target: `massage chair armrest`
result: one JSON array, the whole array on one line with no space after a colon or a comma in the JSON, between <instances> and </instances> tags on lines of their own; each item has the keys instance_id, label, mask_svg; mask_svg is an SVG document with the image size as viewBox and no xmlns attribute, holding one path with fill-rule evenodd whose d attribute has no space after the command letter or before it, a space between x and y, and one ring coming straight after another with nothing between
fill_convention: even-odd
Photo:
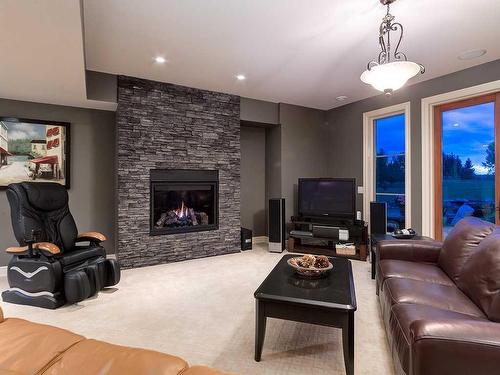
<instances>
[{"instance_id":1,"label":"massage chair armrest","mask_svg":"<svg viewBox=\"0 0 500 375\"><path fill-rule=\"evenodd\" d=\"M418 320L413 322L410 326L411 348L411 375L434 375L448 373L459 374L457 375L474 373L481 374L497 373L500 366L500 323L464 318L466 319Z\"/></svg>"},{"instance_id":2,"label":"massage chair armrest","mask_svg":"<svg viewBox=\"0 0 500 375\"><path fill-rule=\"evenodd\" d=\"M79 242L83 242L88 241L93 244L99 244L107 239L105 235L99 232L91 231L78 234L76 241L77 243Z\"/></svg>"},{"instance_id":3,"label":"massage chair armrest","mask_svg":"<svg viewBox=\"0 0 500 375\"><path fill-rule=\"evenodd\" d=\"M0 306L0 323L4 321L3 312Z\"/></svg>"},{"instance_id":4,"label":"massage chair armrest","mask_svg":"<svg viewBox=\"0 0 500 375\"><path fill-rule=\"evenodd\" d=\"M46 242L36 242L32 244L32 249L40 251L44 256L51 257L60 253L61 253L60 248L56 245L52 243ZM30 251L29 246L20 246L16 247L10 247L6 249L7 253L15 255L30 255Z\"/></svg>"},{"instance_id":5,"label":"massage chair armrest","mask_svg":"<svg viewBox=\"0 0 500 375\"><path fill-rule=\"evenodd\" d=\"M388 259L416 262L437 263L442 246L442 242L434 240L383 240L377 243L377 256L379 260Z\"/></svg>"}]
</instances>

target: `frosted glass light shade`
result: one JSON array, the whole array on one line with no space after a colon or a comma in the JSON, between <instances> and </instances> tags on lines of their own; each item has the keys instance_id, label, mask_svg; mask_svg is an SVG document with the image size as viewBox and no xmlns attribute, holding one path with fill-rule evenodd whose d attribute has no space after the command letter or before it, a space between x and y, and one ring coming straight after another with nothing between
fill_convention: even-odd
<instances>
[{"instance_id":1,"label":"frosted glass light shade","mask_svg":"<svg viewBox=\"0 0 500 375\"><path fill-rule=\"evenodd\" d=\"M421 66L417 63L406 61L397 61L389 63L374 66L369 70L363 72L360 78L363 82L371 85L376 89L383 92L390 93L400 88L411 78L417 75L421 70Z\"/></svg>"}]
</instances>

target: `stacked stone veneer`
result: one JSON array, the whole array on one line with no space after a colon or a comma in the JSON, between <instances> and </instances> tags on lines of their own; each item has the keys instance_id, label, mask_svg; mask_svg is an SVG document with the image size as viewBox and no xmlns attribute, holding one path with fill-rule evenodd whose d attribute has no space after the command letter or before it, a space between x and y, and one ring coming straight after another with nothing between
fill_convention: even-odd
<instances>
[{"instance_id":1,"label":"stacked stone veneer","mask_svg":"<svg viewBox=\"0 0 500 375\"><path fill-rule=\"evenodd\" d=\"M240 248L240 99L236 96L123 76L118 78L117 149L118 241L118 258L123 268L137 267L237 252ZM149 175L151 169L196 169L219 170L219 230L155 236L150 236L150 188Z\"/></svg>"}]
</instances>

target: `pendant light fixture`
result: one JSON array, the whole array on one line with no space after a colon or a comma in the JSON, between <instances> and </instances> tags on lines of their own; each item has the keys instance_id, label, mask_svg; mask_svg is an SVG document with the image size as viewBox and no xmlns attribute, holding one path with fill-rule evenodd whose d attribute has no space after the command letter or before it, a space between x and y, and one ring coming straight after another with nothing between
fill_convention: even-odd
<instances>
[{"instance_id":1,"label":"pendant light fixture","mask_svg":"<svg viewBox=\"0 0 500 375\"><path fill-rule=\"evenodd\" d=\"M387 7L387 12L380 26L379 39L379 43L381 50L377 58L369 62L367 66L367 70L363 72L360 78L363 82L371 85L376 89L383 92L389 96L396 90L400 88L411 78L420 73L422 74L426 71L423 65L409 61L404 53L399 51L399 49L403 35L403 27L401 23L393 22L395 18L390 12L390 4L397 0L380 0L381 4ZM392 32L399 33L395 49L392 52L391 37Z\"/></svg>"}]
</instances>

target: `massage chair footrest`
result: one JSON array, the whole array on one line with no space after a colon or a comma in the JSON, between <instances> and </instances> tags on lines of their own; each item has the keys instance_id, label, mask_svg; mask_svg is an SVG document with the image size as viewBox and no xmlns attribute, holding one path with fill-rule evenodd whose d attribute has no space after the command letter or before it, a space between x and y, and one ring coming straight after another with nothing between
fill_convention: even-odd
<instances>
[{"instance_id":1,"label":"massage chair footrest","mask_svg":"<svg viewBox=\"0 0 500 375\"><path fill-rule=\"evenodd\" d=\"M27 305L50 309L55 309L65 304L66 301L62 293L54 293L47 292L33 293L27 292L19 288L11 288L1 293L3 301L23 305Z\"/></svg>"}]
</instances>

